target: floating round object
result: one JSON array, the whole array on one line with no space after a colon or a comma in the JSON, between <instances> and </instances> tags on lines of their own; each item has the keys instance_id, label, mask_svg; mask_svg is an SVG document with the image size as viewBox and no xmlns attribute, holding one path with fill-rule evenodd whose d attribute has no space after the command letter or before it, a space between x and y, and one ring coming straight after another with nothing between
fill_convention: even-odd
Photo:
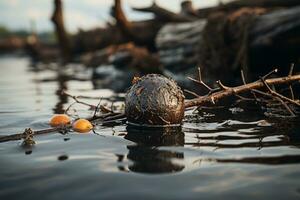
<instances>
[{"instance_id":1,"label":"floating round object","mask_svg":"<svg viewBox=\"0 0 300 200\"><path fill-rule=\"evenodd\" d=\"M49 124L53 127L65 126L71 123L71 120L69 116L65 114L55 114L50 120Z\"/></svg>"},{"instance_id":2,"label":"floating round object","mask_svg":"<svg viewBox=\"0 0 300 200\"><path fill-rule=\"evenodd\" d=\"M135 78L133 84L126 94L125 101L125 112L129 124L150 127L168 126L172 126L181 125L184 115L184 96L182 91L175 81L158 74L149 74L140 78Z\"/></svg>"},{"instance_id":3,"label":"floating round object","mask_svg":"<svg viewBox=\"0 0 300 200\"><path fill-rule=\"evenodd\" d=\"M73 130L77 132L84 133L86 133L93 129L93 125L90 123L91 122L85 119L79 119L75 121L72 125Z\"/></svg>"}]
</instances>

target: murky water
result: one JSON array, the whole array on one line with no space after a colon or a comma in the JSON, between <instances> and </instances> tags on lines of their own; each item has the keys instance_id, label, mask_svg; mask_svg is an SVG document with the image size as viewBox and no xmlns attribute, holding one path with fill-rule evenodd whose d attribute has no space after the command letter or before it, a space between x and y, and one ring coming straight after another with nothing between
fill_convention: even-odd
<instances>
[{"instance_id":1,"label":"murky water","mask_svg":"<svg viewBox=\"0 0 300 200\"><path fill-rule=\"evenodd\" d=\"M300 199L300 124L298 120L271 120L258 113L237 112L232 110L218 110L201 117L188 110L182 129L170 130L171 134L162 135L144 130L133 129L123 124L116 124L112 126L96 126L96 134L86 134L70 133L66 135L55 133L35 137L37 144L32 148L23 148L20 141L0 143L0 199L90 199L127 199L131 198L152 199L276 199ZM41 70L29 66L29 59L20 57L1 57L0 62L0 136L22 132L25 128L30 127L36 130L47 128L49 118L56 112L60 112L74 101L59 94L63 89L75 95L102 97L104 102L123 100L121 95L106 89L95 89L92 83L87 79L90 75L90 71L78 71L77 80L59 76L48 66L50 70ZM86 107L80 106L76 108L78 115L83 117L93 114ZM85 99L91 103L97 104L99 99Z\"/></svg>"}]
</instances>

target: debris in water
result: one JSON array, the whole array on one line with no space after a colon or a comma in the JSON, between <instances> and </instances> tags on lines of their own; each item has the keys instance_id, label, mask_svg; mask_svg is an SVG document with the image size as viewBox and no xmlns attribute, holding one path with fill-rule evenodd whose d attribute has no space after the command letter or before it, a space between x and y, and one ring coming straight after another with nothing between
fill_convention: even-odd
<instances>
[{"instance_id":1,"label":"debris in water","mask_svg":"<svg viewBox=\"0 0 300 200\"><path fill-rule=\"evenodd\" d=\"M91 131L89 130L93 129L93 126L90 121L89 121L85 119L79 119L75 121L72 126L73 130L81 133L85 133Z\"/></svg>"},{"instance_id":2,"label":"debris in water","mask_svg":"<svg viewBox=\"0 0 300 200\"><path fill-rule=\"evenodd\" d=\"M185 98L181 89L174 80L165 77L161 75L155 74L150 74L133 81L134 83L127 93L125 99L125 113L127 117L129 123L137 125L148 126L178 125L182 122L184 115L184 98Z\"/></svg>"},{"instance_id":3,"label":"debris in water","mask_svg":"<svg viewBox=\"0 0 300 200\"><path fill-rule=\"evenodd\" d=\"M51 118L51 119L49 123L52 127L55 127L64 126L71 123L70 117L68 115L64 114L57 114L55 115Z\"/></svg>"}]
</instances>

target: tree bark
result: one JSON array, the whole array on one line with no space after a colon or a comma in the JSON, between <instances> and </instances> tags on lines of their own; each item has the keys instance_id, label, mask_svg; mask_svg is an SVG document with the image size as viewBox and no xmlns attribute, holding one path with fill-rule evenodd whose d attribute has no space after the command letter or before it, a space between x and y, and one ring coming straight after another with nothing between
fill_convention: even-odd
<instances>
[{"instance_id":1,"label":"tree bark","mask_svg":"<svg viewBox=\"0 0 300 200\"><path fill-rule=\"evenodd\" d=\"M202 18L206 18L211 14L221 11L229 12L232 11L239 9L243 7L253 7L251 8L257 7L270 8L287 7L291 7L300 5L300 1L298 0L235 0L235 1L228 3L224 4L220 4L219 6L212 7L199 9L197 10L198 16L198 17Z\"/></svg>"},{"instance_id":2,"label":"tree bark","mask_svg":"<svg viewBox=\"0 0 300 200\"><path fill-rule=\"evenodd\" d=\"M112 8L112 16L116 19L117 25L120 29L123 34L131 41L138 45L146 46L151 50L155 49L155 46L154 41L157 33L163 24L162 22L155 20L151 20L136 22L130 22L127 18L123 11L121 4L121 0L115 0L115 4Z\"/></svg>"},{"instance_id":3,"label":"tree bark","mask_svg":"<svg viewBox=\"0 0 300 200\"><path fill-rule=\"evenodd\" d=\"M55 26L56 33L59 45L63 59L64 62L66 62L70 61L71 57L71 47L69 38L67 32L66 33L63 17L63 6L61 0L54 0L54 11L52 16L51 19Z\"/></svg>"},{"instance_id":4,"label":"tree bark","mask_svg":"<svg viewBox=\"0 0 300 200\"><path fill-rule=\"evenodd\" d=\"M257 89L265 87L265 85L263 81L256 81L251 83L235 87L230 87L222 88L222 90L218 92L212 93L211 95L203 96L194 99L188 100L185 103L185 108L189 108L189 107L205 105L207 103L213 103L213 104L219 100L232 95L238 94L249 91L253 89ZM298 82L300 81L300 75L294 75L292 76L282 77L278 78L266 79L265 82L269 85L280 85L284 84L289 85L293 83Z\"/></svg>"},{"instance_id":5,"label":"tree bark","mask_svg":"<svg viewBox=\"0 0 300 200\"><path fill-rule=\"evenodd\" d=\"M174 13L157 5L158 4L154 3L149 7L141 8L133 8L133 10L143 12L150 12L154 14L157 20L167 22L184 22L193 21L197 18L191 16L183 15Z\"/></svg>"}]
</instances>

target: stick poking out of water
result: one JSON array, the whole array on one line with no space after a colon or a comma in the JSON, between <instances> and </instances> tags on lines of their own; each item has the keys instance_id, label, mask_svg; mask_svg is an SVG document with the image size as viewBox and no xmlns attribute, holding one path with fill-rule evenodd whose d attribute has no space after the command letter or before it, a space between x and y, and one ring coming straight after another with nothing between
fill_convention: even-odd
<instances>
[{"instance_id":1,"label":"stick poking out of water","mask_svg":"<svg viewBox=\"0 0 300 200\"><path fill-rule=\"evenodd\" d=\"M264 77L257 81L239 86L235 87L229 87L225 86L220 82L222 81L217 81L218 84L220 88L219 91L215 92L214 91L205 96L200 96L196 98L189 100L188 99L185 103L185 108L187 108L195 106L199 106L203 105L207 103L211 103L215 104L217 101L229 96L236 95L241 93L250 91L256 89L258 89L265 88L269 90L271 89L265 86L287 85L292 85L292 84L300 81L300 75L288 75L290 76L275 78L265 79ZM300 107L300 103L295 100L284 97L285 99L294 104ZM278 97L278 93L273 92L272 90L273 96L275 93ZM199 81L195 80L196 81L200 84L203 84ZM282 94L280 98L283 98ZM276 72L276 70L273 71Z\"/></svg>"}]
</instances>

